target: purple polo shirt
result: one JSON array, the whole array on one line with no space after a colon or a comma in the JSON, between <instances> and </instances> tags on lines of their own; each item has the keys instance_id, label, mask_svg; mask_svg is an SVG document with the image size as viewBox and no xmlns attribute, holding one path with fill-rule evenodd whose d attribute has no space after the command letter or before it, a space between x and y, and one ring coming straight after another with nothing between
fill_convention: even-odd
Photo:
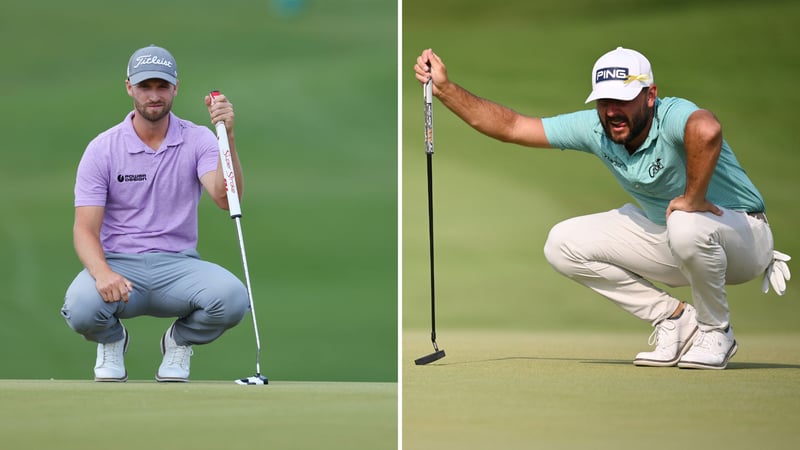
<instances>
[{"instance_id":1,"label":"purple polo shirt","mask_svg":"<svg viewBox=\"0 0 800 450\"><path fill-rule=\"evenodd\" d=\"M217 168L219 156L216 137L209 129L179 118L171 112L167 135L157 152L143 143L132 127L132 111L123 122L102 133L89 143L78 166L75 188L75 206L100 206L105 208L100 238L105 252L122 253L178 252L196 247L198 239L198 217L197 210L203 188L199 177Z\"/></svg>"}]
</instances>

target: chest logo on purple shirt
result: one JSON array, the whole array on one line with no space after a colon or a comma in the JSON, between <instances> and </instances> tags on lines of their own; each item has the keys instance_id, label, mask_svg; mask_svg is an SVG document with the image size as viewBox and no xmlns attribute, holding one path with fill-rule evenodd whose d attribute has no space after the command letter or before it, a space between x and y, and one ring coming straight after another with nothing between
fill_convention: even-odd
<instances>
[{"instance_id":1,"label":"chest logo on purple shirt","mask_svg":"<svg viewBox=\"0 0 800 450\"><path fill-rule=\"evenodd\" d=\"M124 182L142 182L147 181L147 174L119 174L117 177L117 181L121 183Z\"/></svg>"}]
</instances>

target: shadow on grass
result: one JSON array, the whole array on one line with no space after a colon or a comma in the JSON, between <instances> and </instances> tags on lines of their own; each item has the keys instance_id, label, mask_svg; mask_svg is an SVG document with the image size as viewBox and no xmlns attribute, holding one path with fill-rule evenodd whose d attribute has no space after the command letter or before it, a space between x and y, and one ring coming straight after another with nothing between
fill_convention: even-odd
<instances>
[{"instance_id":1,"label":"shadow on grass","mask_svg":"<svg viewBox=\"0 0 800 450\"><path fill-rule=\"evenodd\" d=\"M575 362L583 364L624 365L629 365L633 367L632 360L599 359L583 358L516 356L505 357L465 361L460 361L452 362L441 360L429 365L430 367L441 366L456 366L519 360L536 361L544 361ZM730 362L725 370L758 369L800 369L800 365L796 364L770 363L748 362Z\"/></svg>"},{"instance_id":2,"label":"shadow on grass","mask_svg":"<svg viewBox=\"0 0 800 450\"><path fill-rule=\"evenodd\" d=\"M794 364L770 363L742 362L730 362L725 370L756 369L800 369L800 365ZM631 361L603 360L582 360L579 362L590 364L616 364L633 365ZM641 367L645 369L648 367Z\"/></svg>"},{"instance_id":3,"label":"shadow on grass","mask_svg":"<svg viewBox=\"0 0 800 450\"><path fill-rule=\"evenodd\" d=\"M800 365L794 364L768 363L739 362L738 362L730 362L727 367L727 370L748 369L800 369Z\"/></svg>"},{"instance_id":4,"label":"shadow on grass","mask_svg":"<svg viewBox=\"0 0 800 450\"><path fill-rule=\"evenodd\" d=\"M450 362L443 359L433 364L430 364L431 367L436 366L451 366L468 365L484 363L501 362L519 360L542 361L548 361L573 362L599 364L631 364L631 361L578 358L556 357L541 357L519 356L510 356L508 357L503 357L483 359L463 361Z\"/></svg>"}]
</instances>

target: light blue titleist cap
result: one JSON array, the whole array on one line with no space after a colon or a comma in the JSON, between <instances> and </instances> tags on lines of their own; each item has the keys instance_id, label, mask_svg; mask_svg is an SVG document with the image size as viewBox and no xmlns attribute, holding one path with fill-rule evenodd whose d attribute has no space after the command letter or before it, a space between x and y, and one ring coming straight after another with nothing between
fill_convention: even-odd
<instances>
[{"instance_id":1,"label":"light blue titleist cap","mask_svg":"<svg viewBox=\"0 0 800 450\"><path fill-rule=\"evenodd\" d=\"M164 80L174 85L177 85L177 65L172 55L166 49L152 45L140 49L134 52L130 58L127 67L127 77L131 84L135 85L145 80L155 78Z\"/></svg>"}]
</instances>

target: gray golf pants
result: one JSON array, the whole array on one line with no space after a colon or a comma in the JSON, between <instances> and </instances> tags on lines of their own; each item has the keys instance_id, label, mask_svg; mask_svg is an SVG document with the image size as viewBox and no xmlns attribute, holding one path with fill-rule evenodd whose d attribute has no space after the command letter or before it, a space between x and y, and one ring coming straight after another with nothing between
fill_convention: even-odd
<instances>
[{"instance_id":1,"label":"gray golf pants","mask_svg":"<svg viewBox=\"0 0 800 450\"><path fill-rule=\"evenodd\" d=\"M615 302L618 306L639 318L654 324L670 316L678 306L680 301L654 284L658 282L671 286L691 286L692 301L697 311L698 326L704 331L726 328L730 322L730 313L724 285L744 283L764 273L773 256L773 238L769 225L764 221L741 212L724 209L722 217L709 213L674 211L665 226L653 223L634 205L628 204L618 209L569 219L553 227L545 245L545 257L556 270Z\"/></svg>"},{"instance_id":2,"label":"gray golf pants","mask_svg":"<svg viewBox=\"0 0 800 450\"><path fill-rule=\"evenodd\" d=\"M145 315L157 317L177 317L172 335L178 345L206 344L218 338L223 332L239 323L250 308L246 287L236 276L220 266L200 259L196 251L189 250L181 253L106 254L107 261L111 269L125 277L134 285L128 302L106 303L97 291L94 278L85 269L79 273L67 290L61 313L70 327L88 340L103 343L115 342L123 338L123 327L119 320Z\"/></svg>"}]
</instances>

